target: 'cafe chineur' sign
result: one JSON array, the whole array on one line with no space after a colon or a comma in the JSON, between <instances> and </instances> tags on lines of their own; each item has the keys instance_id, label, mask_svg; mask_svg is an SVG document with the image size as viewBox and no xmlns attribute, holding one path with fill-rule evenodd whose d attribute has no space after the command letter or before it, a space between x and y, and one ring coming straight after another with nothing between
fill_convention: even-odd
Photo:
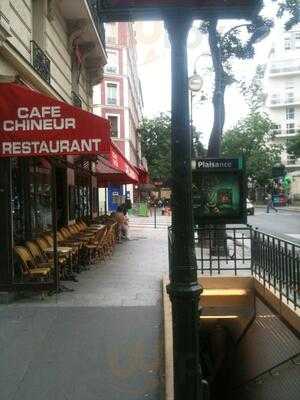
<instances>
[{"instance_id":1,"label":"'cafe chineur' sign","mask_svg":"<svg viewBox=\"0 0 300 400\"><path fill-rule=\"evenodd\" d=\"M43 156L91 154L107 153L109 151L110 135L109 121L67 104L50 98L28 88L15 84L0 84L0 157L27 156Z\"/></svg>"}]
</instances>

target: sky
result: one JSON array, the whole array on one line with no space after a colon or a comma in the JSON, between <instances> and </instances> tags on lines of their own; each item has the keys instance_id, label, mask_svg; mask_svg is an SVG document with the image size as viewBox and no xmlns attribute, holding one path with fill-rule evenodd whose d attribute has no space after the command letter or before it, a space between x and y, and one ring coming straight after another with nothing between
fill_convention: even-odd
<instances>
[{"instance_id":1,"label":"sky","mask_svg":"<svg viewBox=\"0 0 300 400\"><path fill-rule=\"evenodd\" d=\"M170 112L171 106L170 47L167 34L164 28L163 22L157 21L135 22L138 57L138 69L143 91L144 105L144 116L150 118L158 116L162 112ZM194 21L188 40L188 54L189 76L192 76L195 66L198 74L202 76L204 83L202 92L193 99L193 122L197 129L203 133L202 142L207 145L213 120L213 111L211 101L212 96L213 74L211 70L211 60L209 54L209 48L206 36L201 34L198 29L200 21ZM272 47L281 36L283 21L277 21L271 34L261 42L255 45L256 54L252 60L234 60L232 64L236 79L249 81L254 76L257 65L266 63ZM226 110L225 130L231 128L242 118L246 115L248 110L237 84L233 84L227 89L225 98ZM268 0L262 14L271 18L275 17L276 11L274 3ZM219 27L226 32L231 26L236 25L237 21L220 21ZM202 94L208 99L204 102L199 100Z\"/></svg>"}]
</instances>

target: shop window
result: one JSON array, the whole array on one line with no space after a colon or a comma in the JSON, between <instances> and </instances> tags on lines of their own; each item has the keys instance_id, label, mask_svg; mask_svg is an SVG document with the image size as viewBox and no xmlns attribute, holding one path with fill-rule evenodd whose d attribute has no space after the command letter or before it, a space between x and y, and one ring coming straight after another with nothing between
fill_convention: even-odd
<instances>
[{"instance_id":1,"label":"shop window","mask_svg":"<svg viewBox=\"0 0 300 400\"><path fill-rule=\"evenodd\" d=\"M75 186L71 186L70 184L69 189L69 220L74 220L76 216L76 205L75 190Z\"/></svg>"},{"instance_id":2,"label":"shop window","mask_svg":"<svg viewBox=\"0 0 300 400\"><path fill-rule=\"evenodd\" d=\"M98 193L98 188L94 187L93 190L93 211L94 213L98 213L98 206L99 202Z\"/></svg>"},{"instance_id":3,"label":"shop window","mask_svg":"<svg viewBox=\"0 0 300 400\"><path fill-rule=\"evenodd\" d=\"M110 105L117 105L118 103L117 99L118 93L118 85L114 83L107 83L107 104Z\"/></svg>"},{"instance_id":4,"label":"shop window","mask_svg":"<svg viewBox=\"0 0 300 400\"><path fill-rule=\"evenodd\" d=\"M12 164L12 201L13 223L13 231L14 243L18 244L37 236L41 233L52 229L52 215L51 192L51 169L49 164L42 159L13 159Z\"/></svg>"},{"instance_id":5,"label":"shop window","mask_svg":"<svg viewBox=\"0 0 300 400\"><path fill-rule=\"evenodd\" d=\"M119 117L114 115L107 115L107 119L110 121L111 129L111 137L119 138Z\"/></svg>"},{"instance_id":6,"label":"shop window","mask_svg":"<svg viewBox=\"0 0 300 400\"><path fill-rule=\"evenodd\" d=\"M286 119L289 120L294 120L295 118L295 108L293 107L287 107L286 110Z\"/></svg>"},{"instance_id":7,"label":"shop window","mask_svg":"<svg viewBox=\"0 0 300 400\"><path fill-rule=\"evenodd\" d=\"M30 182L29 180L30 188L31 219L32 229L32 235L35 237L45 231L52 229L52 217L51 194L51 168L46 167L39 161L35 159L31 159L29 170Z\"/></svg>"},{"instance_id":8,"label":"shop window","mask_svg":"<svg viewBox=\"0 0 300 400\"><path fill-rule=\"evenodd\" d=\"M77 175L76 181L75 194L75 212L76 218L87 217L91 215L90 192L90 176L84 175Z\"/></svg>"}]
</instances>

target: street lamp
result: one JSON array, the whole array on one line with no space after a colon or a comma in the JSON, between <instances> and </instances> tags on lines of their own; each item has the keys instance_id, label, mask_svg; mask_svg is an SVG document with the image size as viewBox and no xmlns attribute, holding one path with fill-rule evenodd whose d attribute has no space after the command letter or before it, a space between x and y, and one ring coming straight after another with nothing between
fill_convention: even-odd
<instances>
[{"instance_id":1,"label":"street lamp","mask_svg":"<svg viewBox=\"0 0 300 400\"><path fill-rule=\"evenodd\" d=\"M193 132L192 133L193 126L193 99L197 92L198 92L202 89L203 85L203 80L201 76L197 74L197 72L195 68L194 71L193 75L189 78L188 85L190 92L190 119L191 135Z\"/></svg>"}]
</instances>

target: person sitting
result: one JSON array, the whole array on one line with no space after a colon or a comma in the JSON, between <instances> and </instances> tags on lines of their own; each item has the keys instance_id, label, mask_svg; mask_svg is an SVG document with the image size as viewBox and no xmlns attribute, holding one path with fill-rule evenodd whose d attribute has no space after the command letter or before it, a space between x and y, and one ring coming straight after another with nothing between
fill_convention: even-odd
<instances>
[{"instance_id":1,"label":"person sitting","mask_svg":"<svg viewBox=\"0 0 300 400\"><path fill-rule=\"evenodd\" d=\"M128 218L124 215L123 208L120 206L119 206L114 216L115 220L118 224L118 240L121 241L121 239L129 240L128 237Z\"/></svg>"}]
</instances>

